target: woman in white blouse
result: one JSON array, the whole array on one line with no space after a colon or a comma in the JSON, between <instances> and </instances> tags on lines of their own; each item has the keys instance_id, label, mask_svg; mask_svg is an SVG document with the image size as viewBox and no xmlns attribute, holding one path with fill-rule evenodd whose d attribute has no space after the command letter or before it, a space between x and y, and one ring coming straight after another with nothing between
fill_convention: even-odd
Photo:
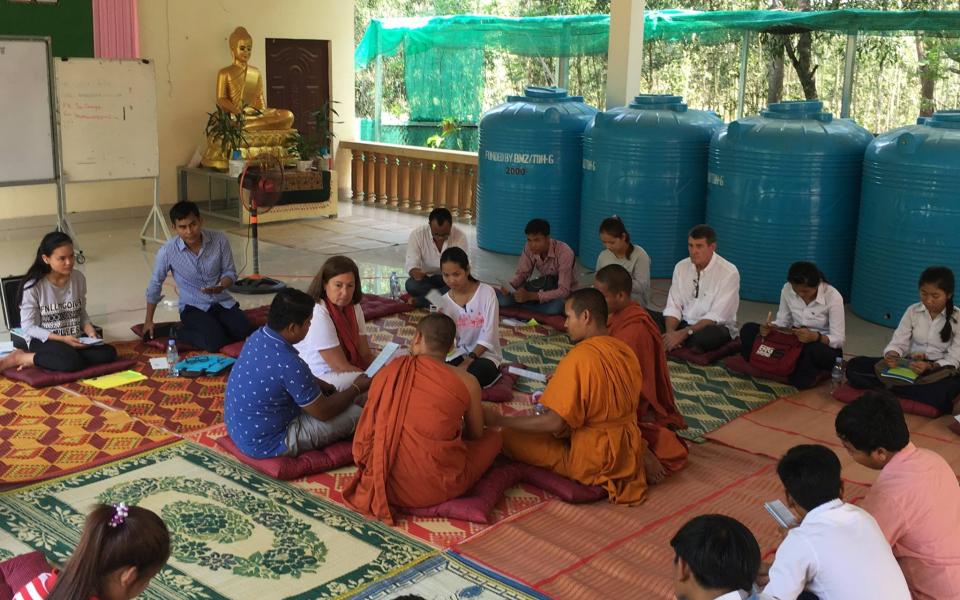
<instances>
[{"instance_id":1,"label":"woman in white blouse","mask_svg":"<svg viewBox=\"0 0 960 600\"><path fill-rule=\"evenodd\" d=\"M309 286L308 293L316 302L310 327L305 338L295 346L301 357L307 364L314 376L332 385L339 391L349 388L373 359L365 334L365 322L360 304L362 296L358 266L354 261L345 256L333 256L326 261Z\"/></svg>"},{"instance_id":2,"label":"woman in white blouse","mask_svg":"<svg viewBox=\"0 0 960 600\"><path fill-rule=\"evenodd\" d=\"M951 411L953 402L960 394L960 379L956 372L960 362L960 337L957 330L960 319L960 309L956 308L953 300L955 283L953 271L943 266L932 266L923 271L919 280L920 302L908 307L884 352L884 357L858 357L850 360L847 367L847 379L852 386L864 389L882 387L874 366L882 360L890 367L897 367L905 358L909 368L922 377L945 371L928 384L919 379L915 384L894 386L892 390L896 395L933 406L946 413Z\"/></svg>"},{"instance_id":3,"label":"woman in white blouse","mask_svg":"<svg viewBox=\"0 0 960 600\"><path fill-rule=\"evenodd\" d=\"M842 295L827 282L823 274L814 263L802 261L791 264L788 271L787 282L782 288L779 307L775 321L766 324L748 323L741 328L741 353L745 360L750 361L756 336L768 336L772 326L791 333L804 345L794 370L789 377L790 384L801 389L814 386L821 371L830 371L842 353L842 348L845 338L844 305Z\"/></svg>"},{"instance_id":4,"label":"woman in white blouse","mask_svg":"<svg viewBox=\"0 0 960 600\"><path fill-rule=\"evenodd\" d=\"M460 247L451 247L443 252L440 262L444 282L450 289L440 300L439 310L454 320L457 326L456 342L452 352L447 358L449 363L465 370L477 379L481 387L488 387L500 378L500 363L502 359L498 330L499 318L499 305L494 287L478 281L471 275L467 254Z\"/></svg>"},{"instance_id":5,"label":"woman in white blouse","mask_svg":"<svg viewBox=\"0 0 960 600\"><path fill-rule=\"evenodd\" d=\"M645 308L650 307L650 269L651 261L649 256L641 246L632 244L630 236L621 218L616 216L604 219L601 223L599 230L599 238L605 248L598 256L596 267L596 272L610 264L617 264L623 267L631 274L632 282L631 298Z\"/></svg>"}]
</instances>

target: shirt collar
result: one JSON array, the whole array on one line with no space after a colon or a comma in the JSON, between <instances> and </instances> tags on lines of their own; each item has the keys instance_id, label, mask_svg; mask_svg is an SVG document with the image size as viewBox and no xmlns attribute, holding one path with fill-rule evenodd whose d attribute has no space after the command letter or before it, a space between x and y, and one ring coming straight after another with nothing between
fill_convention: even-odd
<instances>
[{"instance_id":1,"label":"shirt collar","mask_svg":"<svg viewBox=\"0 0 960 600\"><path fill-rule=\"evenodd\" d=\"M913 455L917 450L916 446L911 442L908 442L908 444L894 455L885 466L884 470L891 467L895 470L899 465L899 464L905 461Z\"/></svg>"},{"instance_id":2,"label":"shirt collar","mask_svg":"<svg viewBox=\"0 0 960 600\"><path fill-rule=\"evenodd\" d=\"M745 600L750 597L750 593L740 590L736 590L722 595L715 598L715 600Z\"/></svg>"},{"instance_id":3,"label":"shirt collar","mask_svg":"<svg viewBox=\"0 0 960 600\"><path fill-rule=\"evenodd\" d=\"M183 251L188 249L187 245L182 238L178 235L176 239L176 243L178 250ZM206 245L208 241L208 237L205 231L201 229L201 249Z\"/></svg>"},{"instance_id":4,"label":"shirt collar","mask_svg":"<svg viewBox=\"0 0 960 600\"><path fill-rule=\"evenodd\" d=\"M551 258L556 258L557 254L557 245L558 243L556 239L550 237L550 239L546 256L543 260ZM535 257L539 257L540 255L531 251L531 254Z\"/></svg>"},{"instance_id":5,"label":"shirt collar","mask_svg":"<svg viewBox=\"0 0 960 600\"><path fill-rule=\"evenodd\" d=\"M289 342L278 332L274 330L267 325L263 325L262 329L264 336L271 340L273 342L279 344L288 348L293 349L293 345Z\"/></svg>"},{"instance_id":6,"label":"shirt collar","mask_svg":"<svg viewBox=\"0 0 960 600\"><path fill-rule=\"evenodd\" d=\"M826 502L809 511L804 518L804 522L810 517L814 517L820 514L839 507L844 504L841 499L837 498L828 502Z\"/></svg>"}]
</instances>

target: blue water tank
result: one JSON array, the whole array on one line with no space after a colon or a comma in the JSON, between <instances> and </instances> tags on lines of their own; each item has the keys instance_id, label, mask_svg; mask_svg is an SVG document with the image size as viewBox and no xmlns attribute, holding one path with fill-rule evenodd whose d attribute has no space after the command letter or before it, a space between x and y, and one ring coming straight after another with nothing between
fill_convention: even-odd
<instances>
[{"instance_id":1,"label":"blue water tank","mask_svg":"<svg viewBox=\"0 0 960 600\"><path fill-rule=\"evenodd\" d=\"M560 87L526 87L524 96L509 96L506 102L489 110L481 119L477 195L477 239L479 247L491 251L517 255L525 244L524 227L532 218L543 218L551 223L551 236L569 244L576 252L578 248L583 130L598 110L585 104L582 97L570 96Z\"/></svg>"},{"instance_id":2,"label":"blue water tank","mask_svg":"<svg viewBox=\"0 0 960 600\"><path fill-rule=\"evenodd\" d=\"M689 110L681 97L672 95L638 95L629 106L616 108L597 114L584 133L583 181L581 202L580 259L585 266L592 268L603 248L598 236L599 225L606 218L616 214L623 220L633 242L643 247L651 258L651 276L670 277L676 262L687 256L687 233L692 226L703 222L706 202L708 148L711 137L724 123L712 112Z\"/></svg>"},{"instance_id":3,"label":"blue water tank","mask_svg":"<svg viewBox=\"0 0 960 600\"><path fill-rule=\"evenodd\" d=\"M869 321L895 327L907 306L918 301L917 285L920 274L927 266L946 265L960 276L960 128L960 110L937 111L932 117L920 119L917 125L902 127L878 136L867 149L864 160L860 214L853 283L852 308L856 314Z\"/></svg>"},{"instance_id":4,"label":"blue water tank","mask_svg":"<svg viewBox=\"0 0 960 600\"><path fill-rule=\"evenodd\" d=\"M850 293L860 189L860 177L864 152L872 137L868 131L850 120L833 118L818 101L790 101L771 104L760 115L734 121L714 136L710 146L706 222L715 228L718 238L718 252L737 266L741 276L741 298L777 303L790 264L801 260L814 261L834 286L847 298Z\"/></svg>"}]
</instances>

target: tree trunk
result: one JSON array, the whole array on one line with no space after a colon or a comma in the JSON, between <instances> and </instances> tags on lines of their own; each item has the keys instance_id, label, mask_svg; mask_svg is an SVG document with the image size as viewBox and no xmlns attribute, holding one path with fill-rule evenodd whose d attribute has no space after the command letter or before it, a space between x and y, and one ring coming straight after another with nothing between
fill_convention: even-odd
<instances>
[{"instance_id":1,"label":"tree trunk","mask_svg":"<svg viewBox=\"0 0 960 600\"><path fill-rule=\"evenodd\" d=\"M805 99L810 100L818 99L815 74L818 66L813 64L812 49L812 32L799 33L796 49L789 40L785 41L785 49L797 74L804 92ZM799 0L798 7L801 11L811 11L811 6L810 0Z\"/></svg>"},{"instance_id":2,"label":"tree trunk","mask_svg":"<svg viewBox=\"0 0 960 600\"><path fill-rule=\"evenodd\" d=\"M935 108L934 96L936 85L936 78L926 61L926 51L923 37L918 33L915 38L915 43L919 65L920 89L921 93L920 106L920 116L932 116Z\"/></svg>"},{"instance_id":3,"label":"tree trunk","mask_svg":"<svg viewBox=\"0 0 960 600\"><path fill-rule=\"evenodd\" d=\"M777 103L782 101L783 94L784 74L784 41L782 36L778 35L770 36L767 48L768 57L767 62L767 96L766 100L767 104Z\"/></svg>"}]
</instances>

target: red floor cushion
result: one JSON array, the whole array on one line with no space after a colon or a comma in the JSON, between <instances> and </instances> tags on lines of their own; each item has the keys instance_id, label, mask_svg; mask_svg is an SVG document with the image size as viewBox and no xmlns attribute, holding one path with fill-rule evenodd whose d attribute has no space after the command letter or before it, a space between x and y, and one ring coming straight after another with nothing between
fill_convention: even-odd
<instances>
[{"instance_id":1,"label":"red floor cushion","mask_svg":"<svg viewBox=\"0 0 960 600\"><path fill-rule=\"evenodd\" d=\"M515 306L500 307L500 316L516 319L525 322L534 319L539 323L546 325L563 332L566 331L564 315L546 315Z\"/></svg>"},{"instance_id":2,"label":"red floor cushion","mask_svg":"<svg viewBox=\"0 0 960 600\"><path fill-rule=\"evenodd\" d=\"M909 399L898 397L899 402L904 413L933 418L937 418L943 414L936 407ZM832 392L833 397L837 400L844 403L849 403L860 397L869 390L855 388L847 383L844 383Z\"/></svg>"},{"instance_id":3,"label":"red floor cushion","mask_svg":"<svg viewBox=\"0 0 960 600\"><path fill-rule=\"evenodd\" d=\"M245 339L244 341L238 341L228 345L221 348L219 352L229 357L238 358L240 354L245 343Z\"/></svg>"},{"instance_id":4,"label":"red floor cushion","mask_svg":"<svg viewBox=\"0 0 960 600\"><path fill-rule=\"evenodd\" d=\"M180 321L172 322L160 322L154 324L154 329L157 334L153 339L144 341L149 346L165 350L168 342L170 328L179 326ZM269 306L263 306L245 310L244 312L251 324L256 328L258 328L266 324L267 318L269 311ZM189 351L198 350L197 348L181 340L177 340L177 347L179 351ZM142 323L131 326L131 331L139 338L143 339L143 324ZM232 345L228 345L223 348L228 348Z\"/></svg>"},{"instance_id":5,"label":"red floor cushion","mask_svg":"<svg viewBox=\"0 0 960 600\"><path fill-rule=\"evenodd\" d=\"M114 373L128 369L136 365L136 361L127 359L86 368L79 371L68 372L52 371L34 367L25 368L21 370L14 368L5 370L3 374L6 378L25 383L35 388L50 387L80 380Z\"/></svg>"},{"instance_id":6,"label":"red floor cushion","mask_svg":"<svg viewBox=\"0 0 960 600\"><path fill-rule=\"evenodd\" d=\"M52 570L43 553L39 551L29 553L13 557L0 563L0 600L9 599L25 585L41 574Z\"/></svg>"},{"instance_id":7,"label":"red floor cushion","mask_svg":"<svg viewBox=\"0 0 960 600\"><path fill-rule=\"evenodd\" d=\"M747 375L755 378L771 380L780 383L789 385L789 381L788 377L770 374L758 368L750 362L745 360L739 352L723 360L723 364L728 370ZM830 378L831 372L825 370L818 372L815 382L811 387L815 386Z\"/></svg>"},{"instance_id":8,"label":"red floor cushion","mask_svg":"<svg viewBox=\"0 0 960 600\"><path fill-rule=\"evenodd\" d=\"M260 472L277 479L290 480L309 475L327 471L352 464L352 441L344 441L336 442L322 449L307 451L296 457L281 457L262 459L252 458L240 451L228 435L216 439L217 444L243 463Z\"/></svg>"},{"instance_id":9,"label":"red floor cushion","mask_svg":"<svg viewBox=\"0 0 960 600\"><path fill-rule=\"evenodd\" d=\"M501 377L492 385L486 388L482 389L482 401L501 403L513 401L513 389L517 376L508 372L510 365L504 363L501 367Z\"/></svg>"},{"instance_id":10,"label":"red floor cushion","mask_svg":"<svg viewBox=\"0 0 960 600\"><path fill-rule=\"evenodd\" d=\"M412 305L388 297L371 294L364 294L360 303L362 312L365 320L368 321L399 313L409 312L416 308Z\"/></svg>"},{"instance_id":11,"label":"red floor cushion","mask_svg":"<svg viewBox=\"0 0 960 600\"><path fill-rule=\"evenodd\" d=\"M477 483L472 489L462 496L431 507L419 508L397 508L398 511L421 517L439 517L464 520L477 523L489 523L491 513L499 500L507 489L522 482L531 484L559 497L563 501L571 503L588 503L607 498L606 490L598 486L587 486L565 478L549 470L508 460L491 468Z\"/></svg>"},{"instance_id":12,"label":"red floor cushion","mask_svg":"<svg viewBox=\"0 0 960 600\"><path fill-rule=\"evenodd\" d=\"M668 353L668 358L681 361L684 361L703 366L711 364L723 358L739 352L741 344L739 338L735 338L726 344L715 350L701 353L685 346L673 350Z\"/></svg>"}]
</instances>

